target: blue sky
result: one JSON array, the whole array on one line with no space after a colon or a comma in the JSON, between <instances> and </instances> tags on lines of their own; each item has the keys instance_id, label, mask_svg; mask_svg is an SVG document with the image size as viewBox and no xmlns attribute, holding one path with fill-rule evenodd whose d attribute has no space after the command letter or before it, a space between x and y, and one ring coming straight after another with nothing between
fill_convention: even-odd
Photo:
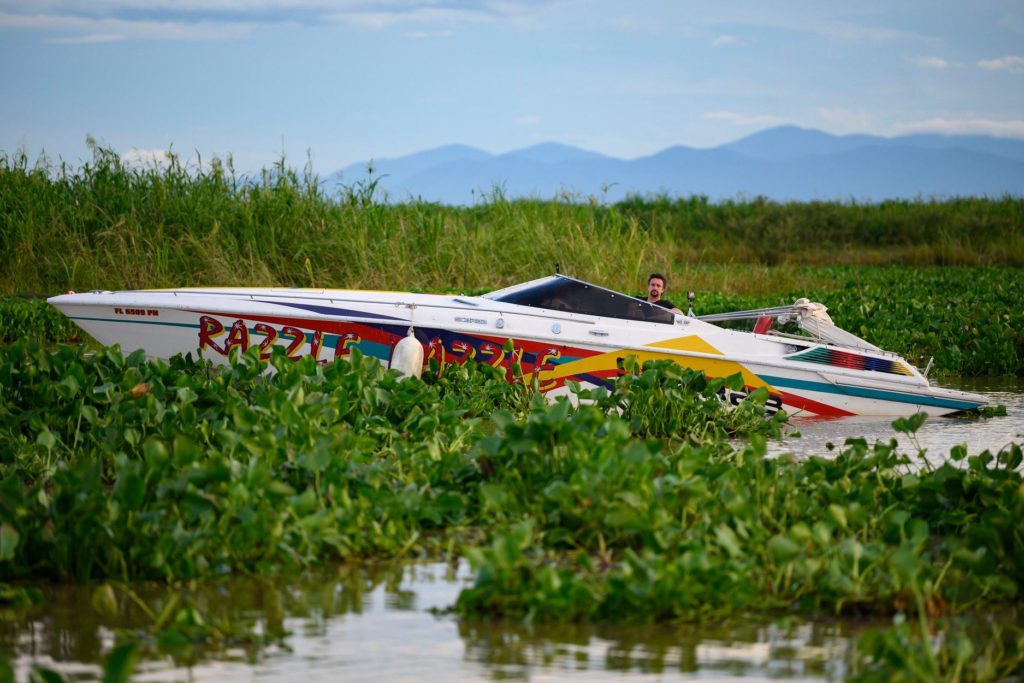
<instances>
[{"instance_id":1,"label":"blue sky","mask_svg":"<svg viewBox=\"0 0 1024 683\"><path fill-rule=\"evenodd\" d=\"M290 166L301 167L310 154L316 171L325 174L357 161L394 157L456 142L499 153L552 140L623 158L641 157L678 144L708 148L771 126L793 124L840 134L969 133L1024 138L1024 4L1021 0L821 2L692 2L681 0L234 0L0 0L0 155L25 152L75 164L90 158L87 135L126 156L146 158L171 148L185 158L231 155L236 168L247 173L272 164L284 154Z\"/></svg>"}]
</instances>

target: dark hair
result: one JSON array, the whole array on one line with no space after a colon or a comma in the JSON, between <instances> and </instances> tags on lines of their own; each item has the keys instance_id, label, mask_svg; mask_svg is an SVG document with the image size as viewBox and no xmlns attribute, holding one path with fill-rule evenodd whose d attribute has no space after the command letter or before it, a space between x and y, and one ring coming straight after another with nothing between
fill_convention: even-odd
<instances>
[{"instance_id":1,"label":"dark hair","mask_svg":"<svg viewBox=\"0 0 1024 683\"><path fill-rule=\"evenodd\" d=\"M662 280L663 286L667 288L667 281L664 275L656 272L651 274L648 278L648 285L651 280L656 278Z\"/></svg>"}]
</instances>

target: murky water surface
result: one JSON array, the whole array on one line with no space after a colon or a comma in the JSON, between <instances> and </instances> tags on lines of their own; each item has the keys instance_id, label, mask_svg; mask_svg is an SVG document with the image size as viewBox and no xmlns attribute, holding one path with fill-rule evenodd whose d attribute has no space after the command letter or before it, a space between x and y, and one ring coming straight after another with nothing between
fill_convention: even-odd
<instances>
[{"instance_id":1,"label":"murky water surface","mask_svg":"<svg viewBox=\"0 0 1024 683\"><path fill-rule=\"evenodd\" d=\"M926 450L927 458L935 465L948 458L951 447L966 443L970 455L987 450L994 454L1012 442L1024 444L1024 382L1015 378L977 378L942 382L944 386L980 393L989 396L993 405L1002 404L1007 408L1007 416L990 418L936 417L928 419L912 439L906 434L895 431L892 427L893 418L859 417L832 419L797 418L793 420L793 428L799 435L792 434L781 441L769 444L769 454L793 453L798 456L825 455L841 448L848 438L865 438L869 444L896 439L901 449L916 454L918 447Z\"/></svg>"},{"instance_id":2,"label":"murky water surface","mask_svg":"<svg viewBox=\"0 0 1024 683\"><path fill-rule=\"evenodd\" d=\"M46 590L46 604L24 613L7 612L0 623L0 648L12 658L18 680L26 680L33 666L54 669L73 681L101 679L103 659L114 645L117 632L146 633L154 622L138 604L144 603L155 614L177 594L186 595L208 625L216 624L225 637L221 645L187 646L170 655L150 651L138 665L135 681L380 681L591 680L842 680L851 640L869 624L853 622L734 623L705 625L589 626L573 625L530 627L515 624L457 620L442 610L453 604L469 573L443 565L409 565L389 571L343 569L284 580L240 580L181 589L135 587L138 603L117 591L122 613L113 621L103 618L91 606L91 589L68 587Z\"/></svg>"}]
</instances>

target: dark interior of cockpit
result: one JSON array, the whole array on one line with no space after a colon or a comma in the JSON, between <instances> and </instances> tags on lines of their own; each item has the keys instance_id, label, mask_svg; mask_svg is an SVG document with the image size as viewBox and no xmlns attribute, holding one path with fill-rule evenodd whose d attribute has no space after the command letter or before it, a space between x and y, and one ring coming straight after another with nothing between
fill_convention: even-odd
<instances>
[{"instance_id":1,"label":"dark interior of cockpit","mask_svg":"<svg viewBox=\"0 0 1024 683\"><path fill-rule=\"evenodd\" d=\"M676 316L669 310L642 300L566 277L558 277L495 298L499 301L537 308L630 320L639 320L673 325Z\"/></svg>"}]
</instances>

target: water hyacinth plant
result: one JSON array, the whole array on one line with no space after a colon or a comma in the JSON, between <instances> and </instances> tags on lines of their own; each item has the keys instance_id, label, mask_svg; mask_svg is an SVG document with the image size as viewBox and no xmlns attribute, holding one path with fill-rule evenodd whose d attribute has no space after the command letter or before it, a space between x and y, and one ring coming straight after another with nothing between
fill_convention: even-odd
<instances>
[{"instance_id":1,"label":"water hyacinth plant","mask_svg":"<svg viewBox=\"0 0 1024 683\"><path fill-rule=\"evenodd\" d=\"M149 363L141 355L22 341L0 349L0 580L49 579L68 581L211 578L240 572L264 575L354 559L468 559L475 577L452 608L462 619L501 618L531 621L649 622L718 619L737 614L908 615L916 626L909 636L884 636L860 662L866 675L890 666L895 646L916 648L935 619L995 604L1016 604L1024 575L1022 454L1018 444L994 454L955 449L946 463L929 469L895 445L852 439L833 457L766 458L764 440L778 434L785 416L766 418L756 393L736 409L716 399L721 384L669 364L630 365L611 391L577 392L577 402L541 400L530 383L509 383L491 368L468 363L407 380L354 352L351 360L324 366L274 355L272 375L253 351L220 368L187 357ZM1007 630L1000 662L1020 656ZM922 418L899 421L898 428L913 433ZM748 443L737 448L724 439L735 437ZM927 671L946 671L937 659Z\"/></svg>"},{"instance_id":2,"label":"water hyacinth plant","mask_svg":"<svg viewBox=\"0 0 1024 683\"><path fill-rule=\"evenodd\" d=\"M421 552L440 541L437 531L483 523L475 482L483 483L484 469L470 456L474 442L528 413L541 419L551 409L535 400L536 391L521 383L511 385L486 365L450 366L427 381L401 381L373 360L356 355L351 362L322 366L272 358L276 372L268 377L254 353L238 359L226 370L180 357L169 363L144 361L140 352L125 358L115 347L91 353L67 345L52 353L33 342L21 342L0 350L3 491L8 494L3 531L12 540L7 575L46 574L79 578L190 577L214 571L255 570L267 563L294 566L314 562L318 556L352 557L365 553ZM599 407L580 414L559 403L575 422L606 419ZM722 431L737 431L726 423L737 413L716 402ZM82 542L95 533L116 541L108 545Z\"/></svg>"},{"instance_id":3,"label":"water hyacinth plant","mask_svg":"<svg viewBox=\"0 0 1024 683\"><path fill-rule=\"evenodd\" d=\"M87 336L73 322L40 298L0 297L0 344L7 344L25 338L33 338L56 342L78 342Z\"/></svg>"},{"instance_id":4,"label":"water hyacinth plant","mask_svg":"<svg viewBox=\"0 0 1024 683\"><path fill-rule=\"evenodd\" d=\"M1019 531L1021 506L1020 448L968 457L961 448L941 467L923 471L894 445L852 440L836 458L765 459L764 438L778 433L780 418L762 418L755 400L735 411L715 399L716 385L663 362L626 376L609 394L581 395L580 405L534 401L526 385L510 385L484 366L449 366L439 378L403 381L367 357L325 366L273 357L274 375L251 353L220 369L180 356L169 364L107 349L89 355L71 346L52 352L25 341L0 350L2 458L0 505L4 579L30 575L76 578L184 578L236 571L263 571L311 565L329 558L434 556L468 547L481 579L460 601L459 610L526 616L525 596L544 605L544 586L572 587L591 598L549 613L567 619L634 615L649 619L689 617L742 608L944 612L947 608L1013 598L1024 575ZM651 427L667 400L687 407L676 416L658 417L673 433ZM519 591L485 577L506 576L513 566ZM738 451L721 440L737 433L752 440Z\"/></svg>"}]
</instances>

